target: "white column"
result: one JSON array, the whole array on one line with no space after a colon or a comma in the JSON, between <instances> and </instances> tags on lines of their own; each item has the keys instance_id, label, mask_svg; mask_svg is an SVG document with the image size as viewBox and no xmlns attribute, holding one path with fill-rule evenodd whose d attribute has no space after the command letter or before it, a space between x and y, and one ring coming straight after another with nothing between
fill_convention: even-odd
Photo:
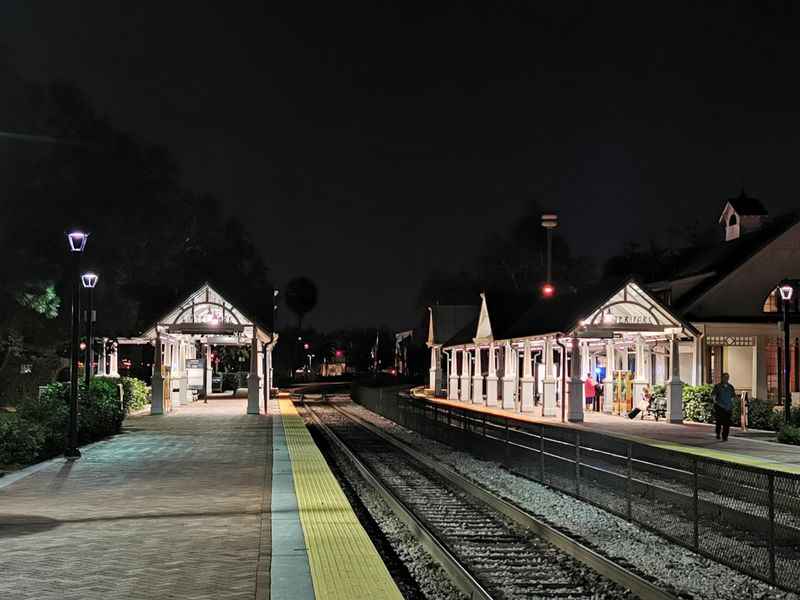
<instances>
[{"instance_id":1,"label":"white column","mask_svg":"<svg viewBox=\"0 0 800 600\"><path fill-rule=\"evenodd\" d=\"M581 341L581 364L582 368L580 376L583 381L586 381L588 375L594 376L591 366L590 353L589 346L587 341Z\"/></svg>"},{"instance_id":2,"label":"white column","mask_svg":"<svg viewBox=\"0 0 800 600\"><path fill-rule=\"evenodd\" d=\"M638 407L643 397L643 389L647 384L645 358L645 346L643 338L639 336L636 341L635 347L636 351L635 355L636 359L636 371L633 383L634 408Z\"/></svg>"},{"instance_id":3,"label":"white column","mask_svg":"<svg viewBox=\"0 0 800 600\"><path fill-rule=\"evenodd\" d=\"M485 401L483 393L483 380L481 358L481 348L476 345L475 352L472 401L476 404L485 404Z\"/></svg>"},{"instance_id":4,"label":"white column","mask_svg":"<svg viewBox=\"0 0 800 600\"><path fill-rule=\"evenodd\" d=\"M614 389L614 374L616 366L616 362L615 349L613 340L609 340L606 344L606 371L605 378L603 383L604 387L602 412L609 414L613 413Z\"/></svg>"},{"instance_id":5,"label":"white column","mask_svg":"<svg viewBox=\"0 0 800 600\"><path fill-rule=\"evenodd\" d=\"M97 356L97 363L98 363L96 376L102 377L107 375L106 366L106 348L107 338L99 338L101 345L100 350Z\"/></svg>"},{"instance_id":6,"label":"white column","mask_svg":"<svg viewBox=\"0 0 800 600\"><path fill-rule=\"evenodd\" d=\"M534 380L531 365L531 344L530 340L525 340L523 347L523 371L521 381L522 394L521 407L521 412L531 412L534 408Z\"/></svg>"},{"instance_id":7,"label":"white column","mask_svg":"<svg viewBox=\"0 0 800 600\"><path fill-rule=\"evenodd\" d=\"M430 351L431 361L429 371L429 385L428 387L431 393L435 395L438 389L437 381L440 375L439 372L440 370L438 357L439 349L437 346L431 346Z\"/></svg>"},{"instance_id":8,"label":"white column","mask_svg":"<svg viewBox=\"0 0 800 600\"><path fill-rule=\"evenodd\" d=\"M449 380L448 399L453 400L458 400L459 396L458 381L459 383L458 362L458 350L453 349L450 351L449 362L450 366L449 371Z\"/></svg>"},{"instance_id":9,"label":"white column","mask_svg":"<svg viewBox=\"0 0 800 600\"><path fill-rule=\"evenodd\" d=\"M460 401L469 403L471 387L470 383L471 377L470 372L471 368L471 364L469 350L465 347L462 351L461 380Z\"/></svg>"},{"instance_id":10,"label":"white column","mask_svg":"<svg viewBox=\"0 0 800 600\"><path fill-rule=\"evenodd\" d=\"M581 363L581 350L578 337L576 336L572 338L571 351L571 372L569 382L569 396L567 409L567 420L571 422L583 422L584 418L584 407L585 403L583 394L584 390L584 383L581 377L582 368Z\"/></svg>"},{"instance_id":11,"label":"white column","mask_svg":"<svg viewBox=\"0 0 800 600\"><path fill-rule=\"evenodd\" d=\"M542 382L543 393L542 397L543 407L543 416L556 416L556 381L554 376L553 347L553 341L551 337L547 337L544 341L544 376Z\"/></svg>"},{"instance_id":12,"label":"white column","mask_svg":"<svg viewBox=\"0 0 800 600\"><path fill-rule=\"evenodd\" d=\"M119 377L120 375L118 369L119 346L117 345L109 354L109 360L108 358L109 366L108 373L110 377ZM105 370L105 358L106 354L104 348L103 353L103 367Z\"/></svg>"},{"instance_id":13,"label":"white column","mask_svg":"<svg viewBox=\"0 0 800 600\"><path fill-rule=\"evenodd\" d=\"M259 393L260 379L258 373L258 340L254 326L253 331L253 335L251 343L250 368L248 378L248 393L247 414L251 415L255 415L259 414Z\"/></svg>"},{"instance_id":14,"label":"white column","mask_svg":"<svg viewBox=\"0 0 800 600\"><path fill-rule=\"evenodd\" d=\"M156 329L155 350L154 355L152 381L151 379L151 415L162 415L164 411L163 402L163 378L161 372L162 355L161 348L161 337L157 327Z\"/></svg>"},{"instance_id":15,"label":"white column","mask_svg":"<svg viewBox=\"0 0 800 600\"><path fill-rule=\"evenodd\" d=\"M487 406L493 407L497 406L498 400L498 389L497 364L496 347L494 343L492 342L489 347L488 369L487 380L487 398L486 400Z\"/></svg>"},{"instance_id":16,"label":"white column","mask_svg":"<svg viewBox=\"0 0 800 600\"><path fill-rule=\"evenodd\" d=\"M673 333L670 344L670 366L672 375L666 387L667 397L667 418L670 423L683 423L683 405L682 394L683 384L680 379L679 348L678 337Z\"/></svg>"},{"instance_id":17,"label":"white column","mask_svg":"<svg viewBox=\"0 0 800 600\"><path fill-rule=\"evenodd\" d=\"M187 352L186 343L181 340L178 342L176 360L176 377L179 391L177 401L178 405L186 404L188 401L188 373L186 369L186 356Z\"/></svg>"},{"instance_id":18,"label":"white column","mask_svg":"<svg viewBox=\"0 0 800 600\"><path fill-rule=\"evenodd\" d=\"M502 380L503 390L502 409L512 410L515 408L516 376L516 365L517 359L516 354L510 343L506 342L504 349L504 374Z\"/></svg>"},{"instance_id":19,"label":"white column","mask_svg":"<svg viewBox=\"0 0 800 600\"><path fill-rule=\"evenodd\" d=\"M751 398L757 398L759 399L767 397L767 363L766 340L764 335L759 335L755 337L755 343L752 350L752 379Z\"/></svg>"}]
</instances>

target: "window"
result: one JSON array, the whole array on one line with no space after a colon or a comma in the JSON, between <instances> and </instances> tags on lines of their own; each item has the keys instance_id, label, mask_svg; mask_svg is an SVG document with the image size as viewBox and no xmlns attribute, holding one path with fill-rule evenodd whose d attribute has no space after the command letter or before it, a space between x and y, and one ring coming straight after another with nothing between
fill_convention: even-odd
<instances>
[{"instance_id":1,"label":"window","mask_svg":"<svg viewBox=\"0 0 800 600\"><path fill-rule=\"evenodd\" d=\"M763 313L778 313L782 311L782 301L777 290L773 289L766 298L763 305ZM795 293L791 301L790 311L794 312L798 312L798 293Z\"/></svg>"},{"instance_id":2,"label":"window","mask_svg":"<svg viewBox=\"0 0 800 600\"><path fill-rule=\"evenodd\" d=\"M768 313L777 313L779 309L779 303L778 299L777 290L773 290L767 297L763 305L763 312Z\"/></svg>"},{"instance_id":3,"label":"window","mask_svg":"<svg viewBox=\"0 0 800 600\"><path fill-rule=\"evenodd\" d=\"M735 213L732 213L729 218L728 223L729 226L734 226L738 223L737 217Z\"/></svg>"}]
</instances>

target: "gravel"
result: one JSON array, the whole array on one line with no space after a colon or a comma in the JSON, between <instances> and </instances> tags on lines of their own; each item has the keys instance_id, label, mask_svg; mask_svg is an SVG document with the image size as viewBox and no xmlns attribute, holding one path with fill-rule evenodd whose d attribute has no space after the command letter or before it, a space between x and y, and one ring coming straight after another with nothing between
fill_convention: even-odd
<instances>
[{"instance_id":1,"label":"gravel","mask_svg":"<svg viewBox=\"0 0 800 600\"><path fill-rule=\"evenodd\" d=\"M326 448L326 455L334 460L339 470L347 480L398 557L405 565L410 575L416 583L423 597L429 600L466 600L465 596L452 584L449 577L437 562L431 557L392 511L339 450L332 444ZM406 599L419 597L400 585L401 589Z\"/></svg>"},{"instance_id":2,"label":"gravel","mask_svg":"<svg viewBox=\"0 0 800 600\"><path fill-rule=\"evenodd\" d=\"M697 554L603 510L533 481L511 474L496 463L480 460L408 430L350 401L348 396L335 396L328 399L337 401L351 411L453 467L457 471L502 497L508 499L549 524L582 541L600 553L630 568L649 580L661 582L663 586L684 598L741 600L742 598L800 600L798 595L780 590Z\"/></svg>"}]
</instances>

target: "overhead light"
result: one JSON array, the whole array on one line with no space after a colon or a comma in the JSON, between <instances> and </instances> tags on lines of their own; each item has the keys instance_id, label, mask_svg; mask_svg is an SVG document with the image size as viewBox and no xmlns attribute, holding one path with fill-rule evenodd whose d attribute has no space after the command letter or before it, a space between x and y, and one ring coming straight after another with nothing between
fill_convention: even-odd
<instances>
[{"instance_id":1,"label":"overhead light","mask_svg":"<svg viewBox=\"0 0 800 600\"><path fill-rule=\"evenodd\" d=\"M69 247L71 252L83 252L89 234L79 231L73 231L69 233L68 232L67 236Z\"/></svg>"},{"instance_id":2,"label":"overhead light","mask_svg":"<svg viewBox=\"0 0 800 600\"><path fill-rule=\"evenodd\" d=\"M82 274L81 278L83 286L88 289L93 289L96 285L99 278L97 274L90 272Z\"/></svg>"}]
</instances>

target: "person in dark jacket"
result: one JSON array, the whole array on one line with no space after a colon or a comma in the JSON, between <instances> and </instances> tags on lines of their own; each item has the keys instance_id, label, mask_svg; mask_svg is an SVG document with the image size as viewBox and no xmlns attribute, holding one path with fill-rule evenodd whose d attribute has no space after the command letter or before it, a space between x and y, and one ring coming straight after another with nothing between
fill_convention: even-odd
<instances>
[{"instance_id":1,"label":"person in dark jacket","mask_svg":"<svg viewBox=\"0 0 800 600\"><path fill-rule=\"evenodd\" d=\"M735 394L734 388L729 382L730 377L728 373L723 373L721 377L721 382L715 385L711 394L714 405L716 438L725 441L728 439Z\"/></svg>"}]
</instances>

